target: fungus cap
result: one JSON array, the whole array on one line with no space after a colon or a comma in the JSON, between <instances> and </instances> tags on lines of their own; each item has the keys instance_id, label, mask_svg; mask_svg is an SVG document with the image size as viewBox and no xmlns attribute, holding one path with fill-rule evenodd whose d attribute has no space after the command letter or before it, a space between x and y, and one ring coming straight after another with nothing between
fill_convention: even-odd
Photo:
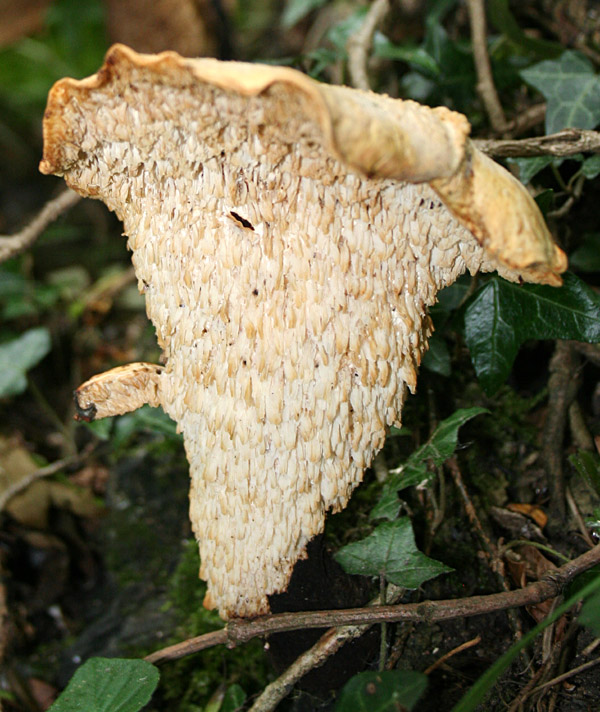
<instances>
[{"instance_id":1,"label":"fungus cap","mask_svg":"<svg viewBox=\"0 0 600 712\"><path fill-rule=\"evenodd\" d=\"M182 430L191 473L190 515L201 553L201 575L208 583L205 605L218 608L223 618L267 613L268 595L285 590L295 562L304 555L306 543L323 529L326 511L342 509L383 443L388 426L398 424L407 387L414 391L417 370L432 329L427 313L439 290L465 272L498 270L505 278L559 285L566 256L554 244L533 200L516 180L473 147L466 118L444 108L434 109L366 92L320 84L289 68L184 59L171 52L143 56L116 44L98 74L81 81L62 79L51 90L45 117L42 172L63 175L69 186L84 195L101 199L122 219L138 280L163 353L164 366L133 365L133 370L96 377L80 388L82 415L104 415L138 407L143 402L160 403Z\"/></svg>"}]
</instances>

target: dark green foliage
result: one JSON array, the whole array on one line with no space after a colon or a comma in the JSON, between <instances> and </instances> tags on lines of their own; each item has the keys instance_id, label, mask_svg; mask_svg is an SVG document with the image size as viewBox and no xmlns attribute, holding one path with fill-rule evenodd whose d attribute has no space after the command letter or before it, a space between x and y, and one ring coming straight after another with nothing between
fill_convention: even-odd
<instances>
[{"instance_id":1,"label":"dark green foliage","mask_svg":"<svg viewBox=\"0 0 600 712\"><path fill-rule=\"evenodd\" d=\"M564 277L564 285L559 289L543 285L517 285L494 276L475 294L465 312L465 337L478 378L485 391L491 394L496 391L508 376L520 346L528 339L572 339L589 342L600 342L600 299L594 291L574 275L568 272Z\"/></svg>"},{"instance_id":2,"label":"dark green foliage","mask_svg":"<svg viewBox=\"0 0 600 712\"><path fill-rule=\"evenodd\" d=\"M546 114L546 132L550 134L569 127L573 128L594 129L600 122L600 78L589 60L579 53L572 51L564 51L559 59L543 61L521 72L523 79L543 94L548 103Z\"/></svg>"},{"instance_id":3,"label":"dark green foliage","mask_svg":"<svg viewBox=\"0 0 600 712\"><path fill-rule=\"evenodd\" d=\"M417 549L410 519L403 517L394 521L381 523L366 539L346 546L338 551L335 558L348 573L369 576L384 576L386 580L407 589L415 589L430 579L453 570L449 567L424 555Z\"/></svg>"},{"instance_id":4,"label":"dark green foliage","mask_svg":"<svg viewBox=\"0 0 600 712\"><path fill-rule=\"evenodd\" d=\"M158 683L159 673L156 667L142 660L91 658L79 668L60 697L51 707L51 712L137 712L148 702Z\"/></svg>"},{"instance_id":5,"label":"dark green foliage","mask_svg":"<svg viewBox=\"0 0 600 712\"><path fill-rule=\"evenodd\" d=\"M352 678L345 686L341 692L335 708L336 712L397 712L401 710L412 710L421 697L427 686L427 677L420 673L402 670L371 672L361 673Z\"/></svg>"}]
</instances>

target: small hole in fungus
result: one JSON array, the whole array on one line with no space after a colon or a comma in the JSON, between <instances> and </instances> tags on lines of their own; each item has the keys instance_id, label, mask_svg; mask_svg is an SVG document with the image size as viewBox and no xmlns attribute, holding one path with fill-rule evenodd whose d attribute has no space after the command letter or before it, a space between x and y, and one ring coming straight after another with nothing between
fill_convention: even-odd
<instances>
[{"instance_id":1,"label":"small hole in fungus","mask_svg":"<svg viewBox=\"0 0 600 712\"><path fill-rule=\"evenodd\" d=\"M242 217L238 214L232 211L231 210L230 215L235 221L236 221L241 224L242 227L249 229L253 231L254 231L254 228L252 224L246 219Z\"/></svg>"},{"instance_id":2,"label":"small hole in fungus","mask_svg":"<svg viewBox=\"0 0 600 712\"><path fill-rule=\"evenodd\" d=\"M258 295L258 289L254 288L252 291L253 296L254 295Z\"/></svg>"}]
</instances>

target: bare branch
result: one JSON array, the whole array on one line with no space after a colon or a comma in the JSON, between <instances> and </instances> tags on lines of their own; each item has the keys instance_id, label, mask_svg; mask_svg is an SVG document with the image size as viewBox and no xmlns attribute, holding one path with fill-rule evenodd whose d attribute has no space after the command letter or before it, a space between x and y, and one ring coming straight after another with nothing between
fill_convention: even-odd
<instances>
[{"instance_id":1,"label":"bare branch","mask_svg":"<svg viewBox=\"0 0 600 712\"><path fill-rule=\"evenodd\" d=\"M80 200L81 196L67 188L55 198L49 201L38 214L24 229L12 236L0 236L0 263L13 257L30 247L50 223L56 220L60 215L73 206Z\"/></svg>"},{"instance_id":2,"label":"bare branch","mask_svg":"<svg viewBox=\"0 0 600 712\"><path fill-rule=\"evenodd\" d=\"M464 598L397 605L375 606L355 609L284 613L250 619L236 619L229 622L226 628L184 641L146 656L147 661L154 663L177 659L215 645L224 644L232 648L255 637L289 630L338 626L370 625L381 622L413 621L427 623L479 615L538 603L558 595L567 583L579 574L600 562L600 544L579 557L546 575L538 581L518 590Z\"/></svg>"},{"instance_id":3,"label":"bare branch","mask_svg":"<svg viewBox=\"0 0 600 712\"><path fill-rule=\"evenodd\" d=\"M570 128L556 133L544 136L521 139L493 140L475 140L474 142L478 149L489 155L496 157L530 157L547 155L556 156L569 156L580 153L600 153L600 132L596 131Z\"/></svg>"},{"instance_id":4,"label":"bare branch","mask_svg":"<svg viewBox=\"0 0 600 712\"><path fill-rule=\"evenodd\" d=\"M377 26L389 11L389 0L375 0L371 6L360 29L349 37L347 44L348 58L348 64L352 85L357 88L369 91L370 87L367 71L368 54L371 47L372 39Z\"/></svg>"},{"instance_id":5,"label":"bare branch","mask_svg":"<svg viewBox=\"0 0 600 712\"><path fill-rule=\"evenodd\" d=\"M328 631L309 649L300 655L284 673L266 687L256 700L249 712L272 712L277 706L289 693L297 682L311 670L324 664L327 659L343 647L345 643L360 637L370 628L371 624L332 628ZM406 590L393 584L389 584L387 592L388 603L395 603L401 598ZM368 604L372 607L385 602L380 594ZM382 639L386 636L382 632Z\"/></svg>"},{"instance_id":6,"label":"bare branch","mask_svg":"<svg viewBox=\"0 0 600 712\"><path fill-rule=\"evenodd\" d=\"M471 32L475 65L478 79L477 89L490 120L492 127L497 133L506 129L506 119L495 88L487 48L485 11L483 0L468 0L467 4L470 18Z\"/></svg>"}]
</instances>

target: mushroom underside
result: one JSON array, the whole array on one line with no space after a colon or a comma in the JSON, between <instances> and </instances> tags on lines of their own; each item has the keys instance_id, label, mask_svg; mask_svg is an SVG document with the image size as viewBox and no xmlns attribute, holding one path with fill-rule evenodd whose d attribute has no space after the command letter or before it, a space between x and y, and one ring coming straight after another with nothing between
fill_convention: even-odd
<instances>
[{"instance_id":1,"label":"mushroom underside","mask_svg":"<svg viewBox=\"0 0 600 712\"><path fill-rule=\"evenodd\" d=\"M164 366L137 370L137 396L118 384L129 376L113 372L106 382L131 403L160 403L182 430L191 473L190 518L201 549L201 577L209 582L205 605L218 608L223 617L258 615L268 611L267 595L285 590L294 565L311 538L323 530L326 512L343 508L383 442L388 426L398 424L407 387L412 390L432 326L426 314L438 291L464 272L499 268L504 277L556 283L565 264L536 211L517 217L521 237L512 253L500 239L481 199L469 199L465 181L476 172L477 194L486 194L484 175L494 175L498 191L519 192L520 205L529 207L529 196L470 146L455 114L409 105L409 125L420 112L437 127L439 153L450 157L433 185L404 183L388 175L402 172L402 146L392 160L378 141L377 111L384 114L386 140L390 140L390 115L402 126L403 102L344 89L338 94L348 106L362 107L369 140L362 154L332 118L331 91L290 70L224 65L213 60L184 60L171 53L149 58L117 46L98 75L82 82L63 80L51 92L46 118L43 171L61 173L73 190L102 200L122 218L138 281L164 357ZM429 148L422 167L414 153L420 143L411 136L410 174L420 179L436 151ZM105 391L101 414L110 414L110 398ZM89 408L98 392L84 388ZM360 171L363 158L371 177ZM380 165L386 177L372 175Z\"/></svg>"}]
</instances>

